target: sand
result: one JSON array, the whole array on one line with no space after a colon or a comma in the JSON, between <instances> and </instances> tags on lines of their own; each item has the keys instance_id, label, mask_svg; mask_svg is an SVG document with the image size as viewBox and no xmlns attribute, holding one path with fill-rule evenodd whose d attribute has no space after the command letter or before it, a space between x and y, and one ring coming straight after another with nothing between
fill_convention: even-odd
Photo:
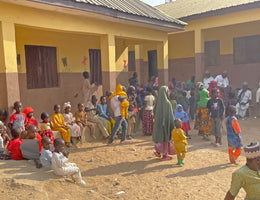
<instances>
[{"instance_id":1,"label":"sand","mask_svg":"<svg viewBox=\"0 0 260 200\"><path fill-rule=\"evenodd\" d=\"M214 200L223 199L230 186L232 172L245 164L244 151L238 161L238 165L229 164L227 149L226 131L224 127L223 146L218 148L211 145L211 142L205 141L197 135L197 131L191 131L192 138L189 142L187 155L185 159L185 164L182 168L176 165L177 160L175 155L171 161L161 161L155 158L153 154L153 144L151 136L143 136L139 135L128 144L124 145L108 146L102 141L81 144L79 149L72 149L69 158L70 162L75 162L81 170L83 178L87 183L86 187L81 187L75 184L68 178L59 177L54 175L52 171L46 171L42 169L37 169L27 161L0 161L0 199L8 200L23 199L78 199L132 199L140 199L144 200L148 199L203 200ZM250 119L252 120L239 121L243 134L243 145L248 144L252 141L260 141L259 126L260 119ZM241 189L236 199L239 200L244 199L246 193ZM93 157L92 163L87 161Z\"/></svg>"}]
</instances>

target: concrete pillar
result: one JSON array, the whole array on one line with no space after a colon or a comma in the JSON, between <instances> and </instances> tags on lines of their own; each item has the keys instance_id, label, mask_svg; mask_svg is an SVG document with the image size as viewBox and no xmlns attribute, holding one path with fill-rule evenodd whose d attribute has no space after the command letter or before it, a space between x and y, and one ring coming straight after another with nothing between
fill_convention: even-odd
<instances>
[{"instance_id":1,"label":"concrete pillar","mask_svg":"<svg viewBox=\"0 0 260 200\"><path fill-rule=\"evenodd\" d=\"M144 79L144 74L143 59L143 46L141 45L135 45L135 57L136 71L138 75L138 78L139 84L144 84L145 80Z\"/></svg>"},{"instance_id":2,"label":"concrete pillar","mask_svg":"<svg viewBox=\"0 0 260 200\"><path fill-rule=\"evenodd\" d=\"M168 36L164 41L159 43L157 46L157 56L158 70L159 86L166 85L168 85L169 78L168 75Z\"/></svg>"},{"instance_id":3,"label":"concrete pillar","mask_svg":"<svg viewBox=\"0 0 260 200\"><path fill-rule=\"evenodd\" d=\"M20 101L20 92L18 76L17 61L16 45L15 30L15 24L11 22L8 22L2 21L1 26L1 31L0 38L2 45L0 45L0 52L2 51L3 60L2 61L1 71L4 79L5 79L5 95L4 95L6 99L5 102L5 108L9 110L9 115L12 111L12 107L14 102L16 101Z\"/></svg>"},{"instance_id":4,"label":"concrete pillar","mask_svg":"<svg viewBox=\"0 0 260 200\"><path fill-rule=\"evenodd\" d=\"M194 31L195 43L195 75L196 81L202 81L205 68L204 67L204 38L203 31L201 30L196 30Z\"/></svg>"},{"instance_id":5,"label":"concrete pillar","mask_svg":"<svg viewBox=\"0 0 260 200\"><path fill-rule=\"evenodd\" d=\"M115 36L113 35L110 34L102 36L101 37L100 41L101 45L101 58L102 68L103 88L103 92L107 91L108 90L114 91L116 87L116 60L115 62L116 58Z\"/></svg>"}]
</instances>

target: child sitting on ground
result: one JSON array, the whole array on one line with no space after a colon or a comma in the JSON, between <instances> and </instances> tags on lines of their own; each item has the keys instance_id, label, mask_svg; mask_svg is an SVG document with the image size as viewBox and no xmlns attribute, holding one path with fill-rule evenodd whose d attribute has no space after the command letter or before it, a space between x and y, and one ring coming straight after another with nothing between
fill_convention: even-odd
<instances>
[{"instance_id":1,"label":"child sitting on ground","mask_svg":"<svg viewBox=\"0 0 260 200\"><path fill-rule=\"evenodd\" d=\"M88 127L90 130L90 135L93 136L94 136L95 132L95 128L94 124L88 121L87 120L87 114L84 110L84 104L80 103L78 105L78 110L75 114L75 120L77 124L78 125L80 126L82 135L81 136L81 142L85 141L85 134L83 133L83 129L84 127Z\"/></svg>"},{"instance_id":2,"label":"child sitting on ground","mask_svg":"<svg viewBox=\"0 0 260 200\"><path fill-rule=\"evenodd\" d=\"M7 146L7 150L10 151L11 155L11 158L14 160L22 160L23 158L20 148L20 146L22 142L23 141L19 138L21 133L21 129L19 128L13 128L11 131L12 137L13 137L9 142Z\"/></svg>"},{"instance_id":3,"label":"child sitting on ground","mask_svg":"<svg viewBox=\"0 0 260 200\"><path fill-rule=\"evenodd\" d=\"M72 163L68 162L68 158L69 152L65 150L65 145L64 141L60 138L56 138L54 141L54 145L55 151L52 156L52 161L51 159L52 165L52 169L53 169L55 174L57 175L64 176L71 176L73 181L75 182L81 186L85 186L86 184L84 180L82 180L81 174L79 169L75 163Z\"/></svg>"},{"instance_id":4,"label":"child sitting on ground","mask_svg":"<svg viewBox=\"0 0 260 200\"><path fill-rule=\"evenodd\" d=\"M180 119L182 122L182 128L185 133L186 137L189 139L191 139L191 137L188 132L190 129L191 131L189 119L189 115L184 111L182 106L183 105L179 104L176 106L175 113L175 119Z\"/></svg>"},{"instance_id":5,"label":"child sitting on ground","mask_svg":"<svg viewBox=\"0 0 260 200\"><path fill-rule=\"evenodd\" d=\"M50 139L53 145L54 139L53 133L51 129L52 125L50 121L49 120L49 114L45 112L43 112L42 114L41 112L41 116L42 122L40 124L41 137L44 138L42 137L46 137L50 138Z\"/></svg>"},{"instance_id":6,"label":"child sitting on ground","mask_svg":"<svg viewBox=\"0 0 260 200\"><path fill-rule=\"evenodd\" d=\"M9 138L7 134L7 129L2 121L0 121L0 159L1 161L4 157L4 148L5 150L4 145L5 147L4 143L4 140L7 139L9 140Z\"/></svg>"},{"instance_id":7,"label":"child sitting on ground","mask_svg":"<svg viewBox=\"0 0 260 200\"><path fill-rule=\"evenodd\" d=\"M43 167L43 168L47 169L51 169L52 168L51 166L52 152L50 151L52 144L52 142L50 138L48 137L43 137L42 140L42 145L43 147L40 158L40 161Z\"/></svg>"},{"instance_id":8,"label":"child sitting on ground","mask_svg":"<svg viewBox=\"0 0 260 200\"><path fill-rule=\"evenodd\" d=\"M26 115L23 113L21 113L22 107L22 103L18 101L14 103L14 110L16 111L15 113L11 115L9 122L9 125L8 125L10 129L13 129L20 128L22 132L23 131L25 130L25 123Z\"/></svg>"},{"instance_id":9,"label":"child sitting on ground","mask_svg":"<svg viewBox=\"0 0 260 200\"><path fill-rule=\"evenodd\" d=\"M36 138L38 134L38 130L36 126L34 125L30 125L27 127L27 131L25 131L21 134L23 135L22 138L24 138L20 147L23 157L24 158L29 160L33 160L36 166L36 168L41 168L42 166L40 162L40 158L41 142L41 138Z\"/></svg>"},{"instance_id":10,"label":"child sitting on ground","mask_svg":"<svg viewBox=\"0 0 260 200\"><path fill-rule=\"evenodd\" d=\"M174 143L175 150L177 155L178 161L177 165L184 165L184 163L183 161L187 152L187 142L185 134L184 136L184 131L182 129L182 123L180 119L176 119L174 122L175 126L175 129L173 129L172 134L172 136Z\"/></svg>"},{"instance_id":11,"label":"child sitting on ground","mask_svg":"<svg viewBox=\"0 0 260 200\"><path fill-rule=\"evenodd\" d=\"M126 92L124 92L121 84L118 84L116 88L116 92L114 92L111 96L110 94L109 99L113 98L115 96L119 96L118 98L121 103L120 104L120 109L122 120L122 121L126 119L124 118L128 118L128 109L129 103L127 99L128 98Z\"/></svg>"},{"instance_id":12,"label":"child sitting on ground","mask_svg":"<svg viewBox=\"0 0 260 200\"><path fill-rule=\"evenodd\" d=\"M70 129L66 124L64 120L63 116L60 112L60 105L55 104L54 109L55 112L51 117L53 125L53 130L59 131L61 133L62 137L65 142L66 146L71 147L72 145L70 141L71 141L71 133Z\"/></svg>"},{"instance_id":13,"label":"child sitting on ground","mask_svg":"<svg viewBox=\"0 0 260 200\"><path fill-rule=\"evenodd\" d=\"M38 127L38 123L34 117L34 112L33 108L29 107L25 108L23 112L26 116L25 123L25 128L26 128L30 125L36 125L34 126Z\"/></svg>"},{"instance_id":14,"label":"child sitting on ground","mask_svg":"<svg viewBox=\"0 0 260 200\"><path fill-rule=\"evenodd\" d=\"M237 118L235 117L236 111L236 107L231 105L231 106L228 107L227 112L228 116L226 120L227 135L228 143L228 149L230 162L236 164L236 160L237 160L241 153L241 147L243 146L241 140L241 130L239 126Z\"/></svg>"}]
</instances>

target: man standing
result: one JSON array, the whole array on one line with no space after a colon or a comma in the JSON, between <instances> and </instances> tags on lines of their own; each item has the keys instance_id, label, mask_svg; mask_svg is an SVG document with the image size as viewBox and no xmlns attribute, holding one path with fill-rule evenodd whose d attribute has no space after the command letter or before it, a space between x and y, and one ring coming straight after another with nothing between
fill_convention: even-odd
<instances>
[{"instance_id":1,"label":"man standing","mask_svg":"<svg viewBox=\"0 0 260 200\"><path fill-rule=\"evenodd\" d=\"M111 103L111 107L114 113L115 120L115 124L110 137L109 140L108 145L112 145L115 144L114 138L121 124L122 127L122 130L121 143L127 143L128 141L126 139L126 132L128 125L126 120L122 120L120 109L120 101L123 100L119 95L116 95L111 98L109 98ZM120 90L122 90L122 86L120 84L116 87L121 87Z\"/></svg>"},{"instance_id":2,"label":"man standing","mask_svg":"<svg viewBox=\"0 0 260 200\"><path fill-rule=\"evenodd\" d=\"M204 77L203 82L205 90L206 89L208 89L210 82L214 80L215 79L211 76L209 71L206 71Z\"/></svg>"},{"instance_id":3,"label":"man standing","mask_svg":"<svg viewBox=\"0 0 260 200\"><path fill-rule=\"evenodd\" d=\"M132 76L129 80L130 87L131 85L135 87L135 89L137 89L138 81L137 76L138 78L137 72L134 72L133 74L133 78Z\"/></svg>"},{"instance_id":4,"label":"man standing","mask_svg":"<svg viewBox=\"0 0 260 200\"><path fill-rule=\"evenodd\" d=\"M243 166L239 169L234 172L233 171L232 178L231 187L229 191L227 193L224 200L234 200L240 189L242 188L244 189L246 193L246 198L244 199L253 200L259 200L260 196L260 143L258 142L256 143L252 143L244 148L245 153L247 161L246 165Z\"/></svg>"},{"instance_id":5,"label":"man standing","mask_svg":"<svg viewBox=\"0 0 260 200\"><path fill-rule=\"evenodd\" d=\"M246 82L244 82L242 87L243 88L239 90L238 95L238 103L236 105L237 113L235 114L239 117L243 117L241 118L244 119L246 114L246 112L252 99L252 93L249 89L248 87L248 83Z\"/></svg>"},{"instance_id":6,"label":"man standing","mask_svg":"<svg viewBox=\"0 0 260 200\"><path fill-rule=\"evenodd\" d=\"M227 87L229 86L229 80L227 76L227 71L225 71L220 75L216 76L215 81L217 81L217 86L222 90Z\"/></svg>"}]
</instances>

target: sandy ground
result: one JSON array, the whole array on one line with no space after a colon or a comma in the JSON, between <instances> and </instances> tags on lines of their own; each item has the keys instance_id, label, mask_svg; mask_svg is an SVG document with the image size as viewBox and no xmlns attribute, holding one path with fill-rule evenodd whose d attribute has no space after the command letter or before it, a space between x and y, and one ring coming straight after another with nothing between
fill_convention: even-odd
<instances>
[{"instance_id":1,"label":"sandy ground","mask_svg":"<svg viewBox=\"0 0 260 200\"><path fill-rule=\"evenodd\" d=\"M84 187L77 186L69 179L56 176L52 171L45 171L42 169L37 169L27 161L0 161L0 199L8 200L21 199L112 199L156 199L171 199L180 200L184 199L197 200L213 200L224 199L225 194L230 186L231 176L232 172L245 164L244 152L238 160L238 165L229 164L227 149L226 131L224 128L223 146L218 148L212 146L210 142L203 141L196 131L192 131L192 138L189 142L188 149L188 153L185 160L185 166L179 168L176 164L177 160L175 155L171 161L160 161L153 156L153 143L151 137L137 136L130 144L124 145L108 146L102 142L85 143L81 145L79 149L73 149L69 158L71 162L77 163L81 170L84 179L88 184ZM259 127L260 119L254 119L239 122L243 132L243 143L247 144L253 141L260 141ZM239 200L244 199L245 193L242 189L237 198ZM93 162L87 161L93 157ZM116 194L122 190L123 194Z\"/></svg>"}]
</instances>

